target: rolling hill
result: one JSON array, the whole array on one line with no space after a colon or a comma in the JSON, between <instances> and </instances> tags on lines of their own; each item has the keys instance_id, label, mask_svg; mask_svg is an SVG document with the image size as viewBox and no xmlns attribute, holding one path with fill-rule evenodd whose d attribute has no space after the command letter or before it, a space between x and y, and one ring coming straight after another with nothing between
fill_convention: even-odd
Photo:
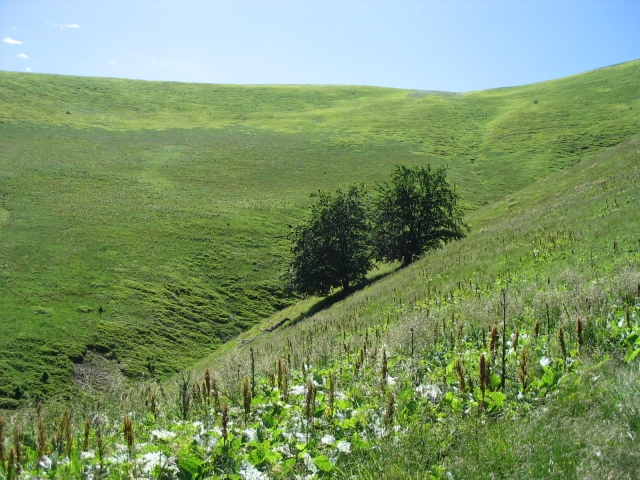
<instances>
[{"instance_id":1,"label":"rolling hill","mask_svg":"<svg viewBox=\"0 0 640 480\"><path fill-rule=\"evenodd\" d=\"M89 348L119 361L120 367L130 377L163 375L185 368L256 322L295 301L283 291L277 278L287 262L289 226L303 218L311 192L354 182L374 183L387 178L393 164L450 166L449 178L457 185L469 215L510 215L519 209L517 199L502 211L481 209L601 151L634 137L640 130L640 63L636 61L540 84L459 94L362 87L204 85L24 74L0 72L0 376L0 397L7 408L26 400L68 390L75 367Z\"/></svg>"}]
</instances>

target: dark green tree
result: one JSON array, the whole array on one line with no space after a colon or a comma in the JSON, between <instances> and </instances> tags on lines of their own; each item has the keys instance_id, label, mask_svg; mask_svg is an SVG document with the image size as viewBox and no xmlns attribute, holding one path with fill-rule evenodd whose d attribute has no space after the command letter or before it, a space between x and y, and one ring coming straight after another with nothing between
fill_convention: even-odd
<instances>
[{"instance_id":1,"label":"dark green tree","mask_svg":"<svg viewBox=\"0 0 640 480\"><path fill-rule=\"evenodd\" d=\"M463 238L468 227L463 221L458 205L459 196L453 187L447 182L445 167L433 169L429 166L410 168L403 166L396 166L392 174L391 184L383 183L377 185L377 195L373 202L373 245L375 258L380 261L400 261L406 266L427 251L439 248L450 241Z\"/></svg>"},{"instance_id":2,"label":"dark green tree","mask_svg":"<svg viewBox=\"0 0 640 480\"><path fill-rule=\"evenodd\" d=\"M362 186L352 185L345 191L338 189L332 194L322 192L312 195L318 199L311 207L311 214L306 222L294 229L291 235L293 260L289 267L288 274L289 286L294 292L305 295L327 295L333 287L341 287L347 292L353 283L361 282L372 265L372 258L370 244L370 232L371 228L367 208L367 194Z\"/></svg>"}]
</instances>

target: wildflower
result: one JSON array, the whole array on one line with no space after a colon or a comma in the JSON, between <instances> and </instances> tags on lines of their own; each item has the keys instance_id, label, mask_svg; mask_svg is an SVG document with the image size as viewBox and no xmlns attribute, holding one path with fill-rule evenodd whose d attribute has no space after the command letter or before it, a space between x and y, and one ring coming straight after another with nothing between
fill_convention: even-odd
<instances>
[{"instance_id":1,"label":"wildflower","mask_svg":"<svg viewBox=\"0 0 640 480\"><path fill-rule=\"evenodd\" d=\"M257 440L258 436L257 435L257 429L247 428L243 431L243 438L246 442L250 442L256 440Z\"/></svg>"},{"instance_id":2,"label":"wildflower","mask_svg":"<svg viewBox=\"0 0 640 480\"><path fill-rule=\"evenodd\" d=\"M83 451L81 452L80 453L80 459L85 460L92 460L94 457L95 459L95 452L93 451Z\"/></svg>"},{"instance_id":3,"label":"wildflower","mask_svg":"<svg viewBox=\"0 0 640 480\"><path fill-rule=\"evenodd\" d=\"M160 440L166 441L174 439L177 435L175 432L167 431L169 430L163 430L157 429L152 431L151 430L150 434Z\"/></svg>"},{"instance_id":4,"label":"wildflower","mask_svg":"<svg viewBox=\"0 0 640 480\"><path fill-rule=\"evenodd\" d=\"M142 469L145 475L150 475L156 467L160 467L164 473L169 475L169 478L175 478L175 476L179 471L175 463L175 457L168 457L161 451L159 451L145 453L139 460L143 467Z\"/></svg>"},{"instance_id":5,"label":"wildflower","mask_svg":"<svg viewBox=\"0 0 640 480\"><path fill-rule=\"evenodd\" d=\"M350 453L351 447L351 443L347 441L343 440L336 445L336 448L339 452L347 454Z\"/></svg>"},{"instance_id":6,"label":"wildflower","mask_svg":"<svg viewBox=\"0 0 640 480\"><path fill-rule=\"evenodd\" d=\"M295 385L290 388L289 393L295 395L304 395L306 392L306 387L303 385Z\"/></svg>"},{"instance_id":7,"label":"wildflower","mask_svg":"<svg viewBox=\"0 0 640 480\"><path fill-rule=\"evenodd\" d=\"M318 472L318 469L309 453L308 452L304 454L303 460L305 465L308 470L309 471L314 474Z\"/></svg>"},{"instance_id":8,"label":"wildflower","mask_svg":"<svg viewBox=\"0 0 640 480\"><path fill-rule=\"evenodd\" d=\"M286 444L280 444L274 448L274 451L281 453L285 458L289 458L293 456L294 456L291 451L288 445Z\"/></svg>"},{"instance_id":9,"label":"wildflower","mask_svg":"<svg viewBox=\"0 0 640 480\"><path fill-rule=\"evenodd\" d=\"M498 330L497 325L494 325L491 331L490 338L490 349L493 353L497 348L498 336Z\"/></svg>"},{"instance_id":10,"label":"wildflower","mask_svg":"<svg viewBox=\"0 0 640 480\"><path fill-rule=\"evenodd\" d=\"M43 455L38 462L38 467L47 470L51 469L52 465L52 460L49 456Z\"/></svg>"},{"instance_id":11,"label":"wildflower","mask_svg":"<svg viewBox=\"0 0 640 480\"><path fill-rule=\"evenodd\" d=\"M336 440L335 437L329 434L325 434L320 440L322 444L330 445L331 444L335 443Z\"/></svg>"},{"instance_id":12,"label":"wildflower","mask_svg":"<svg viewBox=\"0 0 640 480\"><path fill-rule=\"evenodd\" d=\"M268 480L268 477L266 473L262 472L246 460L243 460L239 472L240 476L245 480Z\"/></svg>"},{"instance_id":13,"label":"wildflower","mask_svg":"<svg viewBox=\"0 0 640 480\"><path fill-rule=\"evenodd\" d=\"M424 398L427 398L434 403L436 403L441 399L442 393L439 387L435 385L425 384L427 385L419 385L414 389L417 394Z\"/></svg>"},{"instance_id":14,"label":"wildflower","mask_svg":"<svg viewBox=\"0 0 640 480\"><path fill-rule=\"evenodd\" d=\"M249 381L249 377L245 376L242 381L242 385L243 405L245 417L245 423L251 411L252 393Z\"/></svg>"},{"instance_id":15,"label":"wildflower","mask_svg":"<svg viewBox=\"0 0 640 480\"><path fill-rule=\"evenodd\" d=\"M485 356L482 353L479 359L479 379L482 396L484 402L484 398L487 381Z\"/></svg>"},{"instance_id":16,"label":"wildflower","mask_svg":"<svg viewBox=\"0 0 640 480\"><path fill-rule=\"evenodd\" d=\"M564 337L563 329L559 327L558 334L558 340L562 354L564 360L566 361L567 355L566 347Z\"/></svg>"},{"instance_id":17,"label":"wildflower","mask_svg":"<svg viewBox=\"0 0 640 480\"><path fill-rule=\"evenodd\" d=\"M542 367L546 367L551 365L553 362L553 360L549 357L543 356L540 360L540 364Z\"/></svg>"}]
</instances>

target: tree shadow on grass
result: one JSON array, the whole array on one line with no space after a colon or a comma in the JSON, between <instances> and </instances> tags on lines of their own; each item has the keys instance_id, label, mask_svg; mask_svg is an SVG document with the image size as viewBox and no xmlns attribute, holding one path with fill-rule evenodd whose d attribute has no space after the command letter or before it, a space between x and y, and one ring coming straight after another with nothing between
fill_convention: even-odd
<instances>
[{"instance_id":1,"label":"tree shadow on grass","mask_svg":"<svg viewBox=\"0 0 640 480\"><path fill-rule=\"evenodd\" d=\"M292 326L307 318L312 316L317 313L330 307L336 303L343 300L352 294L384 278L389 275L394 273L404 267L399 266L398 267L377 274L365 279L363 282L353 286L347 291L341 289L325 297L318 300L317 302L310 306L308 310L299 314L284 325L285 328Z\"/></svg>"}]
</instances>

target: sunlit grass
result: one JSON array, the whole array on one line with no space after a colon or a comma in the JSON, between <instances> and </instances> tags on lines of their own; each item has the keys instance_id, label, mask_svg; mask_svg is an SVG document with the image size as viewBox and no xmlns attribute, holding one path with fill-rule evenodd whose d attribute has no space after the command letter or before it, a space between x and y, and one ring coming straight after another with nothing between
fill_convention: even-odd
<instances>
[{"instance_id":1,"label":"sunlit grass","mask_svg":"<svg viewBox=\"0 0 640 480\"><path fill-rule=\"evenodd\" d=\"M536 85L452 95L379 88L203 85L0 73L0 305L3 317L0 327L2 395L9 405L67 390L72 381L73 361L79 361L87 347L108 354L131 377L170 374L215 351L225 341L294 302L280 288L279 275L288 258L287 231L303 217L311 192L354 182L374 183L387 178L394 164L450 166L450 180L457 185L469 213L637 133L640 122L638 65L631 63ZM386 279L353 297L374 298L382 292L397 303L423 296L427 279L446 274L452 264L469 265L463 278L504 273L503 254L528 256L531 245L514 243L504 234L497 255L475 253L477 244L469 239L451 259L445 251L430 258L440 260L435 268L412 267L395 288ZM469 221L474 229L491 228L492 216L514 215L521 207L510 199L491 213L470 213ZM602 205L612 223L601 231L616 232L617 207ZM484 237L480 248L496 247Z\"/></svg>"}]
</instances>

